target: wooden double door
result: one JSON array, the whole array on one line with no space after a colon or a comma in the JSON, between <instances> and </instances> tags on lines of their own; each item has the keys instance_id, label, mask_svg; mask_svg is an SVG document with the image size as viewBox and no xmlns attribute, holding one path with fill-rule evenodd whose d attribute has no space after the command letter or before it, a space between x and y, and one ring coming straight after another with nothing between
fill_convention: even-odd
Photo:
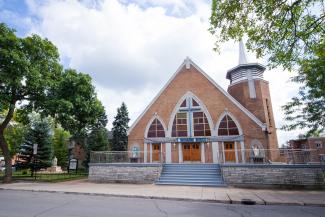
<instances>
[{"instance_id":1,"label":"wooden double door","mask_svg":"<svg viewBox=\"0 0 325 217\"><path fill-rule=\"evenodd\" d=\"M234 142L224 142L224 147L225 161L228 162L234 162L236 161L235 150L235 146Z\"/></svg>"},{"instance_id":2,"label":"wooden double door","mask_svg":"<svg viewBox=\"0 0 325 217\"><path fill-rule=\"evenodd\" d=\"M191 143L193 144L187 143L189 144L185 143L187 144L183 144L183 161L201 161L200 143Z\"/></svg>"}]
</instances>

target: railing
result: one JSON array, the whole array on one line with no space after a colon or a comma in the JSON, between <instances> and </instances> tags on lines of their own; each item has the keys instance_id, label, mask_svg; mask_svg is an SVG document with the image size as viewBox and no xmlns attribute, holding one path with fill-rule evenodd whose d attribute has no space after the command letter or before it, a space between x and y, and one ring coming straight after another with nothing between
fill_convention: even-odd
<instances>
[{"instance_id":1,"label":"railing","mask_svg":"<svg viewBox=\"0 0 325 217\"><path fill-rule=\"evenodd\" d=\"M90 152L90 163L162 163L171 162L175 163L182 162L187 162L224 163L244 163L267 164L325 164L325 155L321 149L239 149L232 149L220 148L214 151L214 156L212 153L212 147L205 147L202 151L201 148L193 149L185 149L171 148L170 155L166 156L166 151L157 150L147 151L146 153L143 151L120 151L116 152L110 151Z\"/></svg>"}]
</instances>

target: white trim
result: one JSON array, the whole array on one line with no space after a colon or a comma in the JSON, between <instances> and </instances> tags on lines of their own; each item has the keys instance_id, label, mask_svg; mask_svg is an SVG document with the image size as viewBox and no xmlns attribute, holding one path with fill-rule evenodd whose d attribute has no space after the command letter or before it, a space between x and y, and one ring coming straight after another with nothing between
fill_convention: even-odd
<instances>
[{"instance_id":1,"label":"white trim","mask_svg":"<svg viewBox=\"0 0 325 217\"><path fill-rule=\"evenodd\" d=\"M238 163L239 162L238 157L238 152L237 143L235 140L234 144L235 148L235 153L236 163Z\"/></svg>"},{"instance_id":2,"label":"white trim","mask_svg":"<svg viewBox=\"0 0 325 217\"><path fill-rule=\"evenodd\" d=\"M240 141L241 147L242 162L243 163L247 162L246 161L245 155L245 151L244 142L242 141Z\"/></svg>"},{"instance_id":3,"label":"white trim","mask_svg":"<svg viewBox=\"0 0 325 217\"><path fill-rule=\"evenodd\" d=\"M230 116L235 123L238 129L239 133L239 135L243 135L243 131L241 126L239 122L231 112L230 112L226 109L219 117L219 118L214 128L214 131L216 131L216 136L220 136L218 134L218 128L222 119L227 115Z\"/></svg>"},{"instance_id":4,"label":"white trim","mask_svg":"<svg viewBox=\"0 0 325 217\"><path fill-rule=\"evenodd\" d=\"M179 163L183 163L183 157L182 148L182 144L180 143L178 143L178 153Z\"/></svg>"},{"instance_id":5,"label":"white trim","mask_svg":"<svg viewBox=\"0 0 325 217\"><path fill-rule=\"evenodd\" d=\"M147 143L144 143L144 163L147 163Z\"/></svg>"},{"instance_id":6,"label":"white trim","mask_svg":"<svg viewBox=\"0 0 325 217\"><path fill-rule=\"evenodd\" d=\"M200 68L190 59L189 60L190 64L193 66L201 73L222 93L235 105L241 110L251 119L259 126L261 127L264 132L266 129L266 124L261 122L256 116L249 111L220 86L209 76ZM163 92L174 79L176 76L182 69L186 63L185 59L183 62L177 70L159 92L145 109L140 115L134 122L131 126L128 131L128 136L130 133L136 125L144 115L154 103Z\"/></svg>"},{"instance_id":7,"label":"white trim","mask_svg":"<svg viewBox=\"0 0 325 217\"><path fill-rule=\"evenodd\" d=\"M166 154L165 152L166 156L166 163L171 163L171 143L165 143L165 150Z\"/></svg>"},{"instance_id":8,"label":"white trim","mask_svg":"<svg viewBox=\"0 0 325 217\"><path fill-rule=\"evenodd\" d=\"M167 134L167 130L165 125L163 121L159 116L159 114L158 116L156 112L151 119L149 121L145 129L144 134L144 138L147 138L148 131L152 123L155 119L159 120L162 125L164 130L165 136L165 138Z\"/></svg>"},{"instance_id":9,"label":"white trim","mask_svg":"<svg viewBox=\"0 0 325 217\"><path fill-rule=\"evenodd\" d=\"M154 144L150 143L150 163L152 163L152 158L153 158L152 154L153 148L152 150L152 145Z\"/></svg>"},{"instance_id":10,"label":"white trim","mask_svg":"<svg viewBox=\"0 0 325 217\"><path fill-rule=\"evenodd\" d=\"M172 137L172 127L175 116L178 111L179 111L180 107L180 106L185 99L187 100L187 103L192 103L190 102L189 102L188 98L193 98L199 105L199 106L207 117L211 133L211 136L216 136L216 135L213 129L214 129L214 126L213 121L210 114L207 109L207 108L203 102L193 93L191 91L187 91L179 100L173 110L169 118L168 128L167 133L167 137ZM191 127L193 138L194 136L194 127ZM189 121L187 121L187 129L189 130ZM189 112L187 112L187 120L189 120ZM189 131L188 132L188 137L189 135Z\"/></svg>"},{"instance_id":11,"label":"white trim","mask_svg":"<svg viewBox=\"0 0 325 217\"><path fill-rule=\"evenodd\" d=\"M246 70L246 76L248 79L248 85L250 98L254 99L256 98L256 94L255 85L252 75L252 71L249 69L250 70Z\"/></svg>"},{"instance_id":12,"label":"white trim","mask_svg":"<svg viewBox=\"0 0 325 217\"><path fill-rule=\"evenodd\" d=\"M201 162L204 163L205 163L205 144L204 143L200 143L201 149Z\"/></svg>"},{"instance_id":13,"label":"white trim","mask_svg":"<svg viewBox=\"0 0 325 217\"><path fill-rule=\"evenodd\" d=\"M239 79L235 81L237 82L232 82L232 83L228 85L228 88L232 86L236 85L240 83L244 83L245 81L245 83L249 80L246 78L242 78L244 79ZM256 81L261 81L266 83L269 84L269 82L261 78L259 78L255 76L253 76L253 80Z\"/></svg>"},{"instance_id":14,"label":"white trim","mask_svg":"<svg viewBox=\"0 0 325 217\"><path fill-rule=\"evenodd\" d=\"M212 151L213 163L218 163L219 154L219 150L217 149L219 149L218 142L212 142Z\"/></svg>"}]
</instances>

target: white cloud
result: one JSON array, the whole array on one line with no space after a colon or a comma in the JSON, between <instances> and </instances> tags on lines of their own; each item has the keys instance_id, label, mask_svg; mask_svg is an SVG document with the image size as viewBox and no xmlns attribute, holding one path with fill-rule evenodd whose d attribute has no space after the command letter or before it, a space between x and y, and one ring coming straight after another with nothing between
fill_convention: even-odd
<instances>
[{"instance_id":1,"label":"white cloud","mask_svg":"<svg viewBox=\"0 0 325 217\"><path fill-rule=\"evenodd\" d=\"M238 46L232 42L224 43L220 56L212 50L214 46L214 39L207 30L209 26L210 4L205 1L195 1L191 2L180 0L157 1L151 0L118 1L114 0L92 1L50 1L40 3L28 0L28 4L39 20L29 31L37 33L48 38L58 46L61 56L65 61L69 60L68 66L89 74L93 77L97 88L99 97L106 107L110 122L110 126L118 106L124 101L128 106L132 123L167 81L176 70L186 56L190 57L218 83L226 89L229 82L225 79L226 71L238 64ZM294 85L287 83L289 73L276 70L266 72L265 76L270 82L273 105L277 126L281 125L283 118L280 108L293 94L297 89ZM291 134L279 132L279 144L284 143L288 136L295 137ZM250 59L254 59L253 55L249 55Z\"/></svg>"}]
</instances>

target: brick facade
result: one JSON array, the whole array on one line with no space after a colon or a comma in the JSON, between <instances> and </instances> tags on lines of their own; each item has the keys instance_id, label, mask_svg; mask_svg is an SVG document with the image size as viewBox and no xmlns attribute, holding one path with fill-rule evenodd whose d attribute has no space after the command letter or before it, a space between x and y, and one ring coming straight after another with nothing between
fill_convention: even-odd
<instances>
[{"instance_id":1,"label":"brick facade","mask_svg":"<svg viewBox=\"0 0 325 217\"><path fill-rule=\"evenodd\" d=\"M267 81L256 81L257 100L253 101L246 101L245 96L246 92L244 83L238 85L234 85L229 88L229 93L247 109L240 108L231 96L219 87L192 62L190 62L190 67L184 63L167 85L160 93L151 104L130 129L128 137L128 146L131 151L133 146L139 146L141 151L145 151L144 146L144 138L146 138L145 132L154 116L159 118L166 129L166 137L171 137L171 128L174 117L171 115L184 95L190 93L198 99L200 104L207 109L208 115L211 120L210 129L213 136L217 136L218 126L216 126L225 113L232 115L239 125L238 127L242 130L244 149L250 149L252 141L258 140L264 149L277 149L277 140L269 90ZM204 143L204 150L205 162L209 163L213 162L212 143ZM179 157L179 151L178 144L173 143L171 146L171 162L178 163ZM264 105L264 98L268 98L271 114L271 123L267 123L268 117L266 111L266 105ZM248 110L256 116L268 129L265 129L250 117L248 113L242 110ZM238 150L237 158L242 161L240 152L241 146L240 142L235 143ZM219 159L222 154L221 142L217 142L219 150ZM269 159L275 160L278 152L274 155L267 153ZM249 153L247 150L244 155L246 163L249 160ZM166 152L166 144L162 144L162 148L164 153ZM150 144L147 144L147 151L150 152ZM143 159L144 155L142 152L141 156ZM150 160L149 155L146 160Z\"/></svg>"},{"instance_id":2,"label":"brick facade","mask_svg":"<svg viewBox=\"0 0 325 217\"><path fill-rule=\"evenodd\" d=\"M300 139L290 140L289 142L289 146L287 149L285 154L289 156L288 160L292 162L287 162L290 163L312 163L325 162L325 137L309 137L311 138Z\"/></svg>"}]
</instances>

